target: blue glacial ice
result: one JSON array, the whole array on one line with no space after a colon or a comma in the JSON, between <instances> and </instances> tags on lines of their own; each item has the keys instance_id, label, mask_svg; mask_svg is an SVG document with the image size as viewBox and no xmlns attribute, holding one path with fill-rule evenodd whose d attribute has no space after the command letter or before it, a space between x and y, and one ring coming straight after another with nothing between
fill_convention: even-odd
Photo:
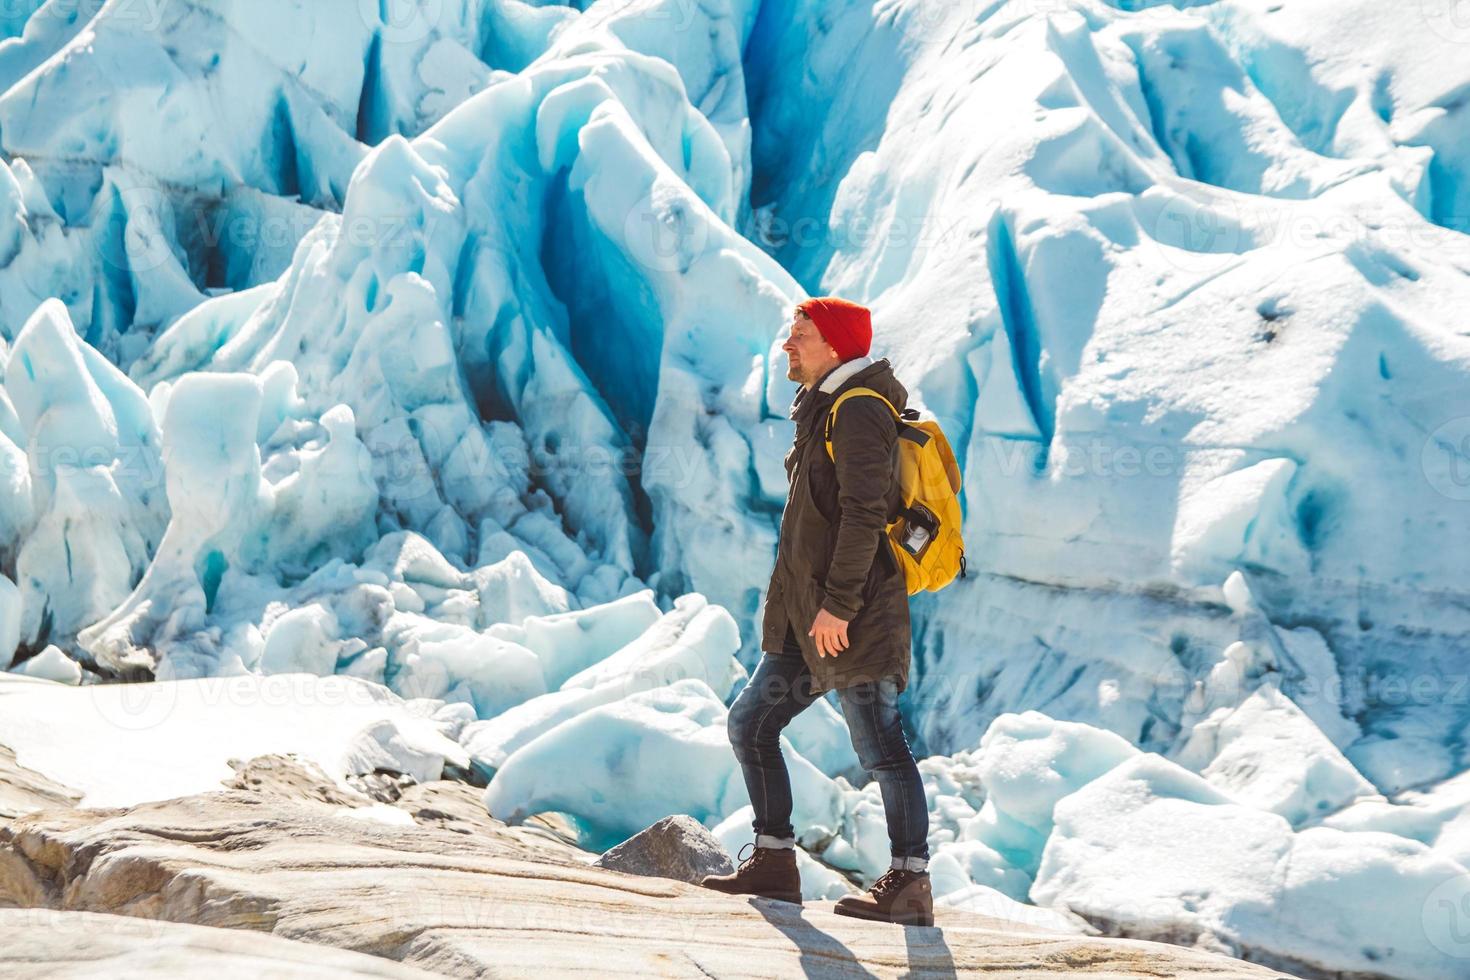
<instances>
[{"instance_id":1,"label":"blue glacial ice","mask_svg":"<svg viewBox=\"0 0 1470 980\"><path fill-rule=\"evenodd\" d=\"M783 501L792 394L778 342L793 301L832 292L873 306L876 348L949 435L962 462L969 578L914 601L914 679L902 702L931 803L931 868L939 900L1032 924L1201 944L1302 972L1456 978L1470 952L1468 751L1470 336L1470 29L1433 3L1414 13L1370 0L986 3L782 0L446 0L440 3L50 1L9 5L0 20L0 649L5 697L35 718L112 679L143 680L207 706L214 685L309 681L374 692L357 713L306 722L258 708L300 736L244 749L307 751L337 777L384 757L428 779L449 763L477 772L495 816L565 812L591 847L608 847L670 812L696 816L734 852L749 838L751 811L725 731L726 707L750 675ZM833 897L888 864L881 801L830 698L787 729L808 895ZM223 759L191 749L178 781L115 777L125 755L94 756L87 739L0 729L35 764L119 804L209 784ZM204 709L177 712L167 737L126 743L152 767L186 740Z\"/></svg>"}]
</instances>

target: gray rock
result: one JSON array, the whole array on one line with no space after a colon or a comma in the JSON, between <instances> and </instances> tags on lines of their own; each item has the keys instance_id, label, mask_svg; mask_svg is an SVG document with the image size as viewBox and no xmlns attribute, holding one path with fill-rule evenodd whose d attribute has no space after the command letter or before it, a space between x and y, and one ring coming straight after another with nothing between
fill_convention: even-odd
<instances>
[{"instance_id":1,"label":"gray rock","mask_svg":"<svg viewBox=\"0 0 1470 980\"><path fill-rule=\"evenodd\" d=\"M673 879L696 884L707 874L731 874L733 866L727 853L717 839L700 823L687 815L680 814L666 817L605 852L593 863L597 866L632 874Z\"/></svg>"}]
</instances>

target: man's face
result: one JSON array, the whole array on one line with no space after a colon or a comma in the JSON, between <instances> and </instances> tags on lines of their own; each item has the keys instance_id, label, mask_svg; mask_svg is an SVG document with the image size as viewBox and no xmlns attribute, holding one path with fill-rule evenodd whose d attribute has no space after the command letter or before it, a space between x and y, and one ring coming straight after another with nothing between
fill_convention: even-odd
<instances>
[{"instance_id":1,"label":"man's face","mask_svg":"<svg viewBox=\"0 0 1470 980\"><path fill-rule=\"evenodd\" d=\"M823 338L813 322L804 312L798 310L794 314L789 330L789 335L782 345L782 349L788 356L788 379L804 385L810 385L839 363L840 359L833 348Z\"/></svg>"}]
</instances>

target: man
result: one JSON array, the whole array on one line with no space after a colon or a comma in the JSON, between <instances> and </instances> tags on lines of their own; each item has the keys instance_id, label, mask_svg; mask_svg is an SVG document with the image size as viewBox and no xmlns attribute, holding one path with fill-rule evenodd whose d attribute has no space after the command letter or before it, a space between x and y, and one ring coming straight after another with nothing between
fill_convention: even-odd
<instances>
[{"instance_id":1,"label":"man","mask_svg":"<svg viewBox=\"0 0 1470 980\"><path fill-rule=\"evenodd\" d=\"M900 413L908 400L887 359L870 361L871 321L867 308L827 296L799 304L782 348L788 358L788 377L801 383L790 413L796 424L795 443L784 459L790 488L781 523L777 559L767 592L760 663L729 711L728 730L754 808L755 849L732 875L706 875L701 885L733 894L753 894L800 903L790 780L778 741L783 728L825 691L836 690L861 765L880 783L891 848L891 865L866 894L840 899L835 911L857 917L931 926L932 898L927 870L927 805L921 777L901 726L896 700L908 683L911 644L907 587L884 532L901 505L894 414L879 398L853 397L842 404L832 431L834 463L826 451L822 433L833 401L847 388L868 387L882 393Z\"/></svg>"}]
</instances>

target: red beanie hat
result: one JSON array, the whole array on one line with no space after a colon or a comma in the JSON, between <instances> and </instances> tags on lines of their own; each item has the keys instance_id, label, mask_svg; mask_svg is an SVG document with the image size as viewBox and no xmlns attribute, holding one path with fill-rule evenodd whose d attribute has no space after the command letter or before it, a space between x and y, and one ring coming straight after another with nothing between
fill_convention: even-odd
<instances>
[{"instance_id":1,"label":"red beanie hat","mask_svg":"<svg viewBox=\"0 0 1470 980\"><path fill-rule=\"evenodd\" d=\"M810 298L796 307L803 312L812 320L827 343L831 345L843 362L869 353L872 335L870 310L863 306L835 297Z\"/></svg>"}]
</instances>

